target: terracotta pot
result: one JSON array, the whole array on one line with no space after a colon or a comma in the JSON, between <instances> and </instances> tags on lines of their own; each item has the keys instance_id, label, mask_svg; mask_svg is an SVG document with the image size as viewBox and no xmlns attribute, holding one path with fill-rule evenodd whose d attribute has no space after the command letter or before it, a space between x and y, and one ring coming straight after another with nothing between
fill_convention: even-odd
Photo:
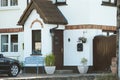
<instances>
[{"instance_id":1,"label":"terracotta pot","mask_svg":"<svg viewBox=\"0 0 120 80\"><path fill-rule=\"evenodd\" d=\"M112 62L117 62L117 57L112 57Z\"/></svg>"},{"instance_id":2,"label":"terracotta pot","mask_svg":"<svg viewBox=\"0 0 120 80\"><path fill-rule=\"evenodd\" d=\"M112 65L116 65L118 63L116 61L112 61L111 64Z\"/></svg>"},{"instance_id":3,"label":"terracotta pot","mask_svg":"<svg viewBox=\"0 0 120 80\"><path fill-rule=\"evenodd\" d=\"M117 72L117 66L111 66L111 70L113 74L116 74Z\"/></svg>"}]
</instances>

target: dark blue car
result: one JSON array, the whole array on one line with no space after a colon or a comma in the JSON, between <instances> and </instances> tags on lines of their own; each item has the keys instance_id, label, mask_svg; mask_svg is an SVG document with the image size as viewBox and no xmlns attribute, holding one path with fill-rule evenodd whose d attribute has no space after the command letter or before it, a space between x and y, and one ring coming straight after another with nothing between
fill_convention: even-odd
<instances>
[{"instance_id":1,"label":"dark blue car","mask_svg":"<svg viewBox=\"0 0 120 80\"><path fill-rule=\"evenodd\" d=\"M8 58L3 56L3 54L0 54L0 74L8 74L8 76L13 77L15 77L19 74L20 70L20 65L19 61L14 59Z\"/></svg>"}]
</instances>

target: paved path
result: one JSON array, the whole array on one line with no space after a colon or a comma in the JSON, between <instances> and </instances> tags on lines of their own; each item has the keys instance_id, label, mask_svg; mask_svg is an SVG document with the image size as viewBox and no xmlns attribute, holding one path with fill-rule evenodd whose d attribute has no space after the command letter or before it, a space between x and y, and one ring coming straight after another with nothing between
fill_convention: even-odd
<instances>
[{"instance_id":1,"label":"paved path","mask_svg":"<svg viewBox=\"0 0 120 80\"><path fill-rule=\"evenodd\" d=\"M23 73L25 74L20 74L16 77L9 77L6 75L0 75L0 80L37 80L35 79L41 80L56 80L58 78L63 78L58 80L65 80L63 79L68 80L70 79L64 79L66 78L82 78L80 77L86 78L86 77L90 79L84 79L87 80L94 80L95 76L103 75L107 75L105 74L100 73L102 74L94 74L96 73L92 74L94 73L90 74L79 74L75 73L69 74L55 74L51 75L43 74L37 74L39 75L35 74L29 74L27 73L28 74ZM69 80L73 80L75 79L71 79ZM53 78L54 79L52 79L52 78ZM77 80L78 80L79 79L77 79ZM80 79L80 80L81 80L82 79Z\"/></svg>"}]
</instances>

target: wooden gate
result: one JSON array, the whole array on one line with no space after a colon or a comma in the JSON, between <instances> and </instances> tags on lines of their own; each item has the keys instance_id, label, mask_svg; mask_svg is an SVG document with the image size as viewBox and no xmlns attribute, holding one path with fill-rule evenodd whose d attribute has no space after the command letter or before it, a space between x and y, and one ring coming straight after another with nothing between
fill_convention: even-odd
<instances>
[{"instance_id":1,"label":"wooden gate","mask_svg":"<svg viewBox=\"0 0 120 80\"><path fill-rule=\"evenodd\" d=\"M110 70L111 60L112 57L116 56L116 35L111 35L113 36L96 36L93 41L93 70L97 72L105 71L109 71Z\"/></svg>"}]
</instances>

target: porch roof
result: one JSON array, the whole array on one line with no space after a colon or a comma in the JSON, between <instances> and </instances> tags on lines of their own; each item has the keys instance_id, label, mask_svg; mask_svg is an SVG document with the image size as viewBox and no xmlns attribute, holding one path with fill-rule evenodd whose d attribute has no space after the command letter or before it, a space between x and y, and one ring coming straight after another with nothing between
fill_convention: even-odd
<instances>
[{"instance_id":1,"label":"porch roof","mask_svg":"<svg viewBox=\"0 0 120 80\"><path fill-rule=\"evenodd\" d=\"M48 0L32 0L31 2L27 7L20 18L18 22L18 25L24 25L25 22L32 11L34 9L36 9L37 12L43 20L45 22L43 23L54 24L67 24L68 23L65 17L64 16L57 7L57 6L52 3L52 1Z\"/></svg>"}]
</instances>

